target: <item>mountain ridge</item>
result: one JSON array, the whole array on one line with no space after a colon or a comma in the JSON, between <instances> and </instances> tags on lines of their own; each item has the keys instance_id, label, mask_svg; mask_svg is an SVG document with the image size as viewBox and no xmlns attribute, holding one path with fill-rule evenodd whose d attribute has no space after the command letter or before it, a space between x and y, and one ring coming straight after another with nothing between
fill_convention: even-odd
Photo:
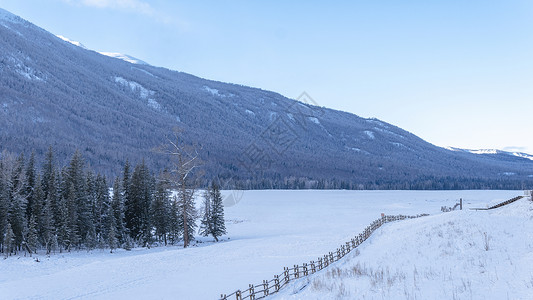
<instances>
[{"instance_id":1,"label":"mountain ridge","mask_svg":"<svg viewBox=\"0 0 533 300\"><path fill-rule=\"evenodd\" d=\"M5 129L0 132L1 150L20 152L35 150L38 157L42 157L49 145L55 148L60 161L64 161L78 148L92 167L111 176L118 174L126 159L137 162L144 158L154 169L161 169L169 164L169 158L150 151L165 141L175 126L184 129L183 138L188 144L196 144L201 150L207 179L219 176L245 187L262 188L290 185L308 187L330 183L338 189L343 181L348 188L410 188L413 182L427 182L452 185L465 180L496 183L511 180L518 185L531 179L533 164L529 159L509 156L482 156L460 151L452 151L432 145L413 134L389 123L373 118L365 119L351 113L315 106L308 95L300 102L266 90L204 79L188 74L150 65L134 64L73 45L30 23L8 23L0 27L0 72L2 79L0 86L0 126Z\"/></svg>"}]
</instances>

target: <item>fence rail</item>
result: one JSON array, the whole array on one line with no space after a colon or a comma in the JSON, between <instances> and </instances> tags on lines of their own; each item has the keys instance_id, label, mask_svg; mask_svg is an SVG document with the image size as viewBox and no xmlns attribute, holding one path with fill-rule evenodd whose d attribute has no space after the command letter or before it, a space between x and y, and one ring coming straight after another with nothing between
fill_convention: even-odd
<instances>
[{"instance_id":1,"label":"fence rail","mask_svg":"<svg viewBox=\"0 0 533 300\"><path fill-rule=\"evenodd\" d=\"M291 281L313 274L327 267L333 263L339 260L355 249L371 236L372 233L386 223L390 222L427 216L429 214L421 214L413 216L399 215L394 216L388 215L382 215L382 217L374 221L368 226L364 230L361 234L357 235L334 251L328 253L314 261L300 265L295 265L291 268L285 266L282 273L275 275L273 279L269 280L265 280L259 285L250 284L248 288L243 290L238 290L230 294L221 294L220 299L223 300L233 299L238 300L243 300L247 299L252 300L262 299L270 295L277 293Z\"/></svg>"}]
</instances>

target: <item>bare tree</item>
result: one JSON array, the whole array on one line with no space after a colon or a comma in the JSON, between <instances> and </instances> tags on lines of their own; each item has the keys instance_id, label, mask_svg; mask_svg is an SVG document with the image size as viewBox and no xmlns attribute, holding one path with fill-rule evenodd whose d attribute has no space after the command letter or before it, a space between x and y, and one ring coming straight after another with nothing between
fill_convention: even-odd
<instances>
[{"instance_id":1,"label":"bare tree","mask_svg":"<svg viewBox=\"0 0 533 300\"><path fill-rule=\"evenodd\" d=\"M171 157L172 165L170 172L171 176L170 180L174 188L178 189L176 199L179 208L178 215L178 220L179 228L182 234L184 243L184 247L188 247L193 239L196 226L197 213L195 206L194 197L197 185L196 178L199 175L197 170L201 163L199 158L198 147L184 144L182 137L183 133L182 129L175 129L171 138L167 138L167 144L159 148L159 151L168 155Z\"/></svg>"}]
</instances>

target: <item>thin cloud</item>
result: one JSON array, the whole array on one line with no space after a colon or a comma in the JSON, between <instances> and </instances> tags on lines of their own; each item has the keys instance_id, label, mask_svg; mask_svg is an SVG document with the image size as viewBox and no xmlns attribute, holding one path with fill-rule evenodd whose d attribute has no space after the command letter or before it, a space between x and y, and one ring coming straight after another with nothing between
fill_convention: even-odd
<instances>
[{"instance_id":1,"label":"thin cloud","mask_svg":"<svg viewBox=\"0 0 533 300\"><path fill-rule=\"evenodd\" d=\"M123 11L136 13L148 16L160 22L168 24L175 23L179 23L170 16L155 9L148 3L144 1L138 0L62 0L65 2L72 5L78 5L96 8L105 9L110 9Z\"/></svg>"},{"instance_id":2,"label":"thin cloud","mask_svg":"<svg viewBox=\"0 0 533 300\"><path fill-rule=\"evenodd\" d=\"M136 0L82 0L80 1L74 1L87 6L101 8L121 9L134 11L143 14L149 15L153 15L156 11L147 3L142 1Z\"/></svg>"}]
</instances>

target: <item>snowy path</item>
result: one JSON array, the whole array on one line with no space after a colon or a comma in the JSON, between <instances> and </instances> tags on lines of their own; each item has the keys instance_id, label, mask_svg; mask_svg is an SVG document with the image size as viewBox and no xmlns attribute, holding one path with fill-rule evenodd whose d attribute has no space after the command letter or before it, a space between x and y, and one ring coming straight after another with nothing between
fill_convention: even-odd
<instances>
[{"instance_id":1,"label":"snowy path","mask_svg":"<svg viewBox=\"0 0 533 300\"><path fill-rule=\"evenodd\" d=\"M234 206L226 208L227 225L230 239L217 244L205 243L186 249L176 247L141 249L113 253L95 251L90 254L83 252L52 256L48 258L41 256L39 264L28 257L0 259L0 299L214 299L222 293L228 293L247 287L248 283L259 283L282 271L284 267L312 260L334 249L360 231L381 213L394 214L440 213L440 207L444 205L451 206L462 196L466 207L479 207L491 202L505 200L521 194L521 191L429 191L425 192L401 191L246 191L241 201ZM459 214L451 213L444 216L449 218ZM402 235L400 230L392 234Z\"/></svg>"}]
</instances>

